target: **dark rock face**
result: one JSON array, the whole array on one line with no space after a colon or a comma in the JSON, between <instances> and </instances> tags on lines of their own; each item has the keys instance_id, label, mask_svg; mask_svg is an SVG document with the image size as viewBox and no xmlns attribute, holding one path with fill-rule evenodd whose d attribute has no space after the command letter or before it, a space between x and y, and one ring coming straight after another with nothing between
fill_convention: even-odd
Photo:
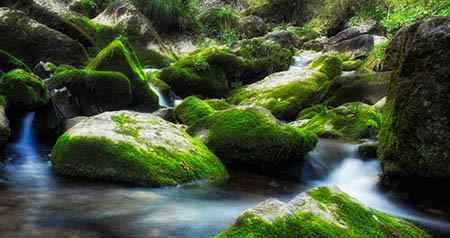
<instances>
[{"instance_id":1,"label":"dark rock face","mask_svg":"<svg viewBox=\"0 0 450 238\"><path fill-rule=\"evenodd\" d=\"M279 32L274 32L270 33L265 36L264 35L264 39L272 41L277 43L284 47L294 47L299 48L301 44L301 40L293 33L288 31L277 31Z\"/></svg>"},{"instance_id":2,"label":"dark rock face","mask_svg":"<svg viewBox=\"0 0 450 238\"><path fill-rule=\"evenodd\" d=\"M389 83L390 73L370 73L360 74L356 73L351 75L343 76L337 78L332 82L328 91L325 97L326 104L336 107L348 102L362 102L371 105L373 105L383 98L387 96Z\"/></svg>"},{"instance_id":3,"label":"dark rock face","mask_svg":"<svg viewBox=\"0 0 450 238\"><path fill-rule=\"evenodd\" d=\"M24 61L27 65L35 65L42 61L49 61L58 64L68 64L76 66L80 66L87 58L84 48L75 40L28 17L25 13L7 8L0 8L0 32L3 32L0 35L1 48Z\"/></svg>"},{"instance_id":4,"label":"dark rock face","mask_svg":"<svg viewBox=\"0 0 450 238\"><path fill-rule=\"evenodd\" d=\"M334 44L357 37L362 35L369 34L382 34L383 31L381 27L377 22L373 21L366 21L355 27L351 27L346 29L345 30L340 32L336 35L330 38L329 39L329 43Z\"/></svg>"},{"instance_id":5,"label":"dark rock face","mask_svg":"<svg viewBox=\"0 0 450 238\"><path fill-rule=\"evenodd\" d=\"M450 17L435 17L420 21L399 31L388 48L386 59L383 66L384 70L393 70L393 75L390 85L388 98L384 114L384 124L380 139L379 155L382 163L383 173L383 183L390 185L407 185L414 186L413 190L418 190L423 188L438 187L442 195L442 188L439 184L446 186L450 178L450 77Z\"/></svg>"},{"instance_id":6,"label":"dark rock face","mask_svg":"<svg viewBox=\"0 0 450 238\"><path fill-rule=\"evenodd\" d=\"M241 18L239 23L240 27L240 31L241 35L245 38L252 38L261 36L267 33L268 29L267 25L266 24L262 18L255 16L248 16L243 18Z\"/></svg>"}]
</instances>

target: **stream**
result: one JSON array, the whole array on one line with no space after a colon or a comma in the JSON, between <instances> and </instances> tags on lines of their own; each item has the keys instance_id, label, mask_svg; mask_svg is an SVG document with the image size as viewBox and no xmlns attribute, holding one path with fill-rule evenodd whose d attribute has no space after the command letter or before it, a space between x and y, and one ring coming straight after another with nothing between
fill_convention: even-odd
<instances>
[{"instance_id":1,"label":"stream","mask_svg":"<svg viewBox=\"0 0 450 238\"><path fill-rule=\"evenodd\" d=\"M379 169L378 161L363 161L357 157L357 145L330 140L321 140L315 150L308 155L305 164L296 170L299 176L296 182L279 180L252 174L233 174L229 182L220 186L208 184L191 184L175 187L151 188L78 181L56 177L52 172L48 160L49 146L41 145L32 135L32 122L34 114L30 113L24 117L19 135L6 149L2 156L0 171L0 237L26 237L30 238L65 237L134 237L185 237L204 238L211 237L231 224L243 210L254 207L257 203L271 197L275 197L285 201L313 186L326 185L335 185L367 205L398 216L403 217L443 234L450 234L448 220L421 213L400 202L394 203L376 188L377 176Z\"/></svg>"}]
</instances>

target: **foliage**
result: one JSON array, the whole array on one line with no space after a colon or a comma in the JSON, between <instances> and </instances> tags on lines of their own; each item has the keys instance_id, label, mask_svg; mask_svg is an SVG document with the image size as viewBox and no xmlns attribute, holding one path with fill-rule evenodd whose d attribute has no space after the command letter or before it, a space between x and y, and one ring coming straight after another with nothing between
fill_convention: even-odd
<instances>
[{"instance_id":1,"label":"foliage","mask_svg":"<svg viewBox=\"0 0 450 238\"><path fill-rule=\"evenodd\" d=\"M238 35L237 31L239 24L239 13L230 6L223 6L219 7L215 7L208 9L200 15L199 19L201 26L203 32L207 35L213 37L230 45L238 40Z\"/></svg>"}]
</instances>

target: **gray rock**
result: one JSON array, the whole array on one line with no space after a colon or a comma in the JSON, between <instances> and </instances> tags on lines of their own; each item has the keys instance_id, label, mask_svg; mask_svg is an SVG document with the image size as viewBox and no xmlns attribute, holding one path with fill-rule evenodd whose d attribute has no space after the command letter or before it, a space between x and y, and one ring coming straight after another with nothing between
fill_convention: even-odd
<instances>
[{"instance_id":1,"label":"gray rock","mask_svg":"<svg viewBox=\"0 0 450 238\"><path fill-rule=\"evenodd\" d=\"M262 18L255 16L249 16L241 18L239 23L240 27L239 27L241 35L245 38L252 38L262 36L266 34L268 30L268 28L266 24Z\"/></svg>"},{"instance_id":2,"label":"gray rock","mask_svg":"<svg viewBox=\"0 0 450 238\"><path fill-rule=\"evenodd\" d=\"M0 105L0 147L3 147L8 141L11 133L9 125L9 121L6 115L4 105Z\"/></svg>"},{"instance_id":3,"label":"gray rock","mask_svg":"<svg viewBox=\"0 0 450 238\"><path fill-rule=\"evenodd\" d=\"M348 28L334 36L329 38L329 44L336 44L345 40L348 40L362 35L369 34L373 35L376 34L382 34L383 30L380 24L379 24L375 21L370 20L368 21L362 22L360 25L353 27Z\"/></svg>"}]
</instances>

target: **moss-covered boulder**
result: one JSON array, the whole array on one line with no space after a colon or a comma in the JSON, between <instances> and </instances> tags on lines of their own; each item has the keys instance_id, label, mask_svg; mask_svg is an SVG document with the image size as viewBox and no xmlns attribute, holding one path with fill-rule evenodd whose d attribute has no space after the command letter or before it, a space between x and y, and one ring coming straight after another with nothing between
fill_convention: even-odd
<instances>
[{"instance_id":1,"label":"moss-covered boulder","mask_svg":"<svg viewBox=\"0 0 450 238\"><path fill-rule=\"evenodd\" d=\"M184 97L191 95L196 95L206 97L222 97L228 94L231 88L231 84L236 81L241 72L245 62L226 48L204 48L196 51L182 58L170 66L163 69L160 75L160 79L167 83L177 95Z\"/></svg>"},{"instance_id":2,"label":"moss-covered boulder","mask_svg":"<svg viewBox=\"0 0 450 238\"><path fill-rule=\"evenodd\" d=\"M230 36L230 34L236 34L233 36L237 37L237 33L236 30L239 26L239 21L240 17L238 12L230 6L218 6L216 7L208 8L199 16L199 20L201 25L203 29L202 29L204 33L210 36L215 37L221 40L226 40L227 35Z\"/></svg>"},{"instance_id":3,"label":"moss-covered boulder","mask_svg":"<svg viewBox=\"0 0 450 238\"><path fill-rule=\"evenodd\" d=\"M196 114L198 119L189 127L188 132L205 143L223 162L235 166L248 166L249 169L257 170L262 172L275 174L281 172L273 168L282 168L291 162L296 161L301 161L304 155L313 149L317 140L314 134L301 129L295 128L280 122L265 109L260 107L237 107L226 110L218 111L206 116L201 117L200 113Z\"/></svg>"},{"instance_id":4,"label":"moss-covered boulder","mask_svg":"<svg viewBox=\"0 0 450 238\"><path fill-rule=\"evenodd\" d=\"M32 19L23 12L6 8L0 8L0 33L0 40L1 44L0 48L21 59L27 65L33 66L41 61L48 62L52 62L58 64L66 64L78 66L87 61L87 56L85 51L81 44L77 41Z\"/></svg>"},{"instance_id":5,"label":"moss-covered boulder","mask_svg":"<svg viewBox=\"0 0 450 238\"><path fill-rule=\"evenodd\" d=\"M258 38L240 41L236 54L245 60L245 66L240 77L240 81L245 84L248 84L256 82L273 73L288 70L290 66L294 63L294 51L291 46L284 46L280 43L269 36L267 39L263 38Z\"/></svg>"},{"instance_id":6,"label":"moss-covered boulder","mask_svg":"<svg viewBox=\"0 0 450 238\"><path fill-rule=\"evenodd\" d=\"M16 69L4 74L0 80L0 94L5 96L8 102L8 107L15 111L26 111L35 109L44 105L49 101L48 90L42 80L33 74L20 69Z\"/></svg>"},{"instance_id":7,"label":"moss-covered boulder","mask_svg":"<svg viewBox=\"0 0 450 238\"><path fill-rule=\"evenodd\" d=\"M194 124L200 119L211 114L215 112L215 109L209 105L209 104L194 96L190 96L183 100L184 101L175 108L175 116L178 120L186 125L190 126Z\"/></svg>"},{"instance_id":8,"label":"moss-covered boulder","mask_svg":"<svg viewBox=\"0 0 450 238\"><path fill-rule=\"evenodd\" d=\"M95 180L104 180L156 186L171 185L199 180L224 180L227 176L226 169L217 157L208 150L206 146L197 140L192 138L177 126L151 114L126 111L119 111L115 112L108 112L80 121L59 138L53 149L51 156L52 167L57 174L65 176L76 177Z\"/></svg>"},{"instance_id":9,"label":"moss-covered boulder","mask_svg":"<svg viewBox=\"0 0 450 238\"><path fill-rule=\"evenodd\" d=\"M245 2L248 7L244 12L245 15L254 15L262 18L268 22L274 24L287 23L291 23L295 25L301 25L305 22L304 5L305 5L303 0L246 0L242 2Z\"/></svg>"},{"instance_id":10,"label":"moss-covered boulder","mask_svg":"<svg viewBox=\"0 0 450 238\"><path fill-rule=\"evenodd\" d=\"M368 138L376 138L376 137L381 126L381 114L370 106L365 104L356 102L357 103L348 103L333 109L329 109L325 106L320 107L316 106L311 109L306 109L300 113L298 118L301 122L299 127L315 133L321 137L334 138L349 139L354 140Z\"/></svg>"},{"instance_id":11,"label":"moss-covered boulder","mask_svg":"<svg viewBox=\"0 0 450 238\"><path fill-rule=\"evenodd\" d=\"M397 34L388 48L386 54L386 59L383 66L384 70L394 70L385 107L383 125L380 137L380 145L379 154L383 170L383 182L390 185L401 184L417 191L434 187L440 198L442 194L441 188L450 182L450 124L449 120L450 110L450 86L449 82L450 68L449 64L450 60L450 17L436 17L426 19L401 29ZM447 200L449 196L444 196Z\"/></svg>"},{"instance_id":12,"label":"moss-covered boulder","mask_svg":"<svg viewBox=\"0 0 450 238\"><path fill-rule=\"evenodd\" d=\"M47 83L52 88L61 88L66 87L78 103L82 115L89 116L101 113L107 111L121 110L132 105L132 94L130 81L126 76L121 73L116 72L83 70L67 70L54 75Z\"/></svg>"},{"instance_id":13,"label":"moss-covered boulder","mask_svg":"<svg viewBox=\"0 0 450 238\"><path fill-rule=\"evenodd\" d=\"M289 121L293 121L300 111L319 102L326 91L332 79L341 73L342 69L342 61L336 57L327 57L321 58L315 62L307 69L292 69L288 71L273 74L267 77L263 80L241 88L234 91L227 101L234 104L245 105L258 105L270 110L277 118Z\"/></svg>"},{"instance_id":14,"label":"moss-covered boulder","mask_svg":"<svg viewBox=\"0 0 450 238\"><path fill-rule=\"evenodd\" d=\"M8 141L11 134L11 131L9 125L9 121L6 115L5 111L6 103L6 99L4 96L0 95L0 148L7 144Z\"/></svg>"},{"instance_id":15,"label":"moss-covered boulder","mask_svg":"<svg viewBox=\"0 0 450 238\"><path fill-rule=\"evenodd\" d=\"M353 73L355 74L344 75L333 80L326 95L325 94L324 102L329 105L334 107L351 102L361 102L372 105L376 103L383 98L387 96L390 76L390 73Z\"/></svg>"},{"instance_id":16,"label":"moss-covered boulder","mask_svg":"<svg viewBox=\"0 0 450 238\"><path fill-rule=\"evenodd\" d=\"M293 237L312 238L335 238L339 237L358 238L382 238L386 237L409 238L431 238L431 235L412 224L406 221L370 208L366 207L337 188L333 187L318 187L310 190L299 195L287 203L274 199L270 199L261 203L255 208L244 211L243 213L232 226L225 231L217 235L215 238L231 238L254 237L277 238Z\"/></svg>"},{"instance_id":17,"label":"moss-covered boulder","mask_svg":"<svg viewBox=\"0 0 450 238\"><path fill-rule=\"evenodd\" d=\"M147 77L142 68L141 64L132 49L124 39L116 39L99 53L95 58L90 61L86 68L87 70L108 71L114 71L122 73L130 80L133 97L133 103L137 110L146 112L151 111L155 111L159 106L159 100L157 95L150 87L147 81Z\"/></svg>"},{"instance_id":18,"label":"moss-covered boulder","mask_svg":"<svg viewBox=\"0 0 450 238\"><path fill-rule=\"evenodd\" d=\"M0 50L0 72L7 72L14 69L21 69L31 72L31 69L25 64L23 62L7 52L2 50Z\"/></svg>"}]
</instances>

